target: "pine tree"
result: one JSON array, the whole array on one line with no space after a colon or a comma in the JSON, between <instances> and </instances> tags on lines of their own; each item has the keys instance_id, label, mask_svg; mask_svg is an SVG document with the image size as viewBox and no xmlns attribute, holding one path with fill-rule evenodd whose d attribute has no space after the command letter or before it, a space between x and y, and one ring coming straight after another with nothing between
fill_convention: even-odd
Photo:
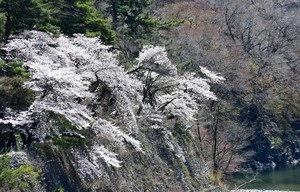
<instances>
[{"instance_id":1,"label":"pine tree","mask_svg":"<svg viewBox=\"0 0 300 192\"><path fill-rule=\"evenodd\" d=\"M1 35L6 41L10 35L20 30L24 30L25 29L29 30L33 29L48 30L53 30L57 28L51 24L51 13L48 6L40 0L2 0L0 3L0 12L2 13L2 17L4 17L4 24L1 25L2 29L1 28L0 33L2 31Z\"/></svg>"},{"instance_id":2,"label":"pine tree","mask_svg":"<svg viewBox=\"0 0 300 192\"><path fill-rule=\"evenodd\" d=\"M94 6L94 0L74 0L70 1L64 0L48 0L48 3L51 4L52 9L56 10L56 14L55 12L53 17L58 18L56 25L60 27L60 29L64 34L68 35L72 35L77 33L81 33L91 37L99 36L105 43L113 43L115 39L115 35L113 30L111 28L108 20L103 18L100 12L98 12Z\"/></svg>"},{"instance_id":3,"label":"pine tree","mask_svg":"<svg viewBox=\"0 0 300 192\"><path fill-rule=\"evenodd\" d=\"M152 17L146 9L154 2L151 0L105 0L108 5L109 5L108 10L112 17L112 22L115 29L126 26L127 33L131 36L140 36L143 34L150 34L155 32L159 28L166 23Z\"/></svg>"},{"instance_id":4,"label":"pine tree","mask_svg":"<svg viewBox=\"0 0 300 192\"><path fill-rule=\"evenodd\" d=\"M60 30L61 32L70 36L76 33L81 33L91 37L98 36L106 43L113 43L115 38L114 32L111 28L108 20L104 19L99 12L95 9L93 0L74 0L70 1L64 0L0 0L0 18L4 17L4 21L0 22L0 36L7 40L11 34L13 34L21 30L30 30L34 29L44 31L48 31L56 33Z\"/></svg>"}]
</instances>

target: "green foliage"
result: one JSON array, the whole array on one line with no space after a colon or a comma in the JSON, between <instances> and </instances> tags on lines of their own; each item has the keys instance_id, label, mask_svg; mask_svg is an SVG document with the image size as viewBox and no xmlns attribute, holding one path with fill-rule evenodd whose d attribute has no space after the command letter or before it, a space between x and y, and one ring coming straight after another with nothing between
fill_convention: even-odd
<instances>
[{"instance_id":1,"label":"green foliage","mask_svg":"<svg viewBox=\"0 0 300 192\"><path fill-rule=\"evenodd\" d=\"M284 143L284 141L279 137L272 137L271 140L272 146L277 149L280 149Z\"/></svg>"},{"instance_id":2,"label":"green foliage","mask_svg":"<svg viewBox=\"0 0 300 192\"><path fill-rule=\"evenodd\" d=\"M3 25L1 30L5 32L4 37L6 39L12 34L20 30L24 30L24 29L28 30L35 29L41 30L46 29L51 31L55 29L55 26L51 26L51 21L52 19L50 10L48 6L41 0L2 0L0 3L0 11L5 14L5 25Z\"/></svg>"},{"instance_id":3,"label":"green foliage","mask_svg":"<svg viewBox=\"0 0 300 192\"><path fill-rule=\"evenodd\" d=\"M100 36L104 42L113 43L114 41L115 36L114 32L110 29L110 26L107 20L103 19L100 14L95 8L93 5L94 1L87 0L85 1L80 1L76 2L75 7L82 11L83 16L83 20L82 23L84 23L84 32L88 37Z\"/></svg>"},{"instance_id":4,"label":"green foliage","mask_svg":"<svg viewBox=\"0 0 300 192\"><path fill-rule=\"evenodd\" d=\"M1 155L0 158L0 186L11 190L17 188L23 189L28 189L30 186L39 184L40 183L39 179L42 173L41 169L37 169L34 167L30 165L25 164L20 166L20 167L12 169L9 165L11 158L7 155Z\"/></svg>"},{"instance_id":5,"label":"green foliage","mask_svg":"<svg viewBox=\"0 0 300 192\"><path fill-rule=\"evenodd\" d=\"M177 64L177 69L178 69L180 73L184 73L188 68L188 67L192 65L192 61L190 60L183 62Z\"/></svg>"},{"instance_id":6,"label":"green foliage","mask_svg":"<svg viewBox=\"0 0 300 192\"><path fill-rule=\"evenodd\" d=\"M221 187L224 187L223 178L224 180L224 173L223 173L219 171L218 172L212 173L209 174L208 177L212 183L213 183Z\"/></svg>"},{"instance_id":7,"label":"green foliage","mask_svg":"<svg viewBox=\"0 0 300 192\"><path fill-rule=\"evenodd\" d=\"M165 22L159 19L157 19L150 15L149 11L145 10L153 3L153 0L130 0L132 1L124 0L105 0L108 5L108 12L111 14L112 18L113 25L115 29L119 28L124 29L126 34L133 37L147 38L149 34L154 34L158 29L167 28L175 25L178 23L173 21Z\"/></svg>"},{"instance_id":8,"label":"green foliage","mask_svg":"<svg viewBox=\"0 0 300 192\"><path fill-rule=\"evenodd\" d=\"M63 187L59 186L56 186L54 190L51 191L54 192L64 192L65 191Z\"/></svg>"},{"instance_id":9,"label":"green foliage","mask_svg":"<svg viewBox=\"0 0 300 192\"><path fill-rule=\"evenodd\" d=\"M57 24L59 20L54 16L60 11L51 6L51 4L45 0L38 0L39 3L36 5L36 9L40 10L40 17L36 24L35 29L39 29L37 30L52 32L52 33L57 35L60 28Z\"/></svg>"},{"instance_id":10,"label":"green foliage","mask_svg":"<svg viewBox=\"0 0 300 192\"><path fill-rule=\"evenodd\" d=\"M71 0L73 1L65 0L0 0L0 36L6 39L12 34L20 30L30 30L34 29L44 31L49 31L57 35L59 30L65 34L70 35L77 33L81 33L91 37L98 36L106 43L113 43L115 39L115 33L111 28L108 20L104 19L99 12L95 9L93 0Z\"/></svg>"},{"instance_id":11,"label":"green foliage","mask_svg":"<svg viewBox=\"0 0 300 192\"><path fill-rule=\"evenodd\" d=\"M77 33L81 33L91 37L99 36L104 42L109 44L114 43L115 39L115 33L111 28L108 20L103 18L99 12L98 12L94 6L94 0L75 0L71 1L63 0L56 0L54 1L46 0L51 6L51 10L56 10L52 14L53 17L58 19L53 23L59 27L62 32L67 35L72 35Z\"/></svg>"},{"instance_id":12,"label":"green foliage","mask_svg":"<svg viewBox=\"0 0 300 192\"><path fill-rule=\"evenodd\" d=\"M53 144L63 149L68 149L74 147L81 147L85 145L85 138L84 138L78 135L81 135L83 131L80 131L63 115L52 112L48 112L49 117L48 115L49 121L48 126L52 127L55 131L47 136L47 140L52 140ZM56 133L58 132L63 135L62 136Z\"/></svg>"},{"instance_id":13,"label":"green foliage","mask_svg":"<svg viewBox=\"0 0 300 192\"><path fill-rule=\"evenodd\" d=\"M23 64L20 62L11 62L5 63L4 61L0 60L0 105L5 107L9 107L13 109L20 110L26 110L31 104L34 101L35 97L35 91L28 89L23 87L25 81L29 78L30 74L30 73L23 68Z\"/></svg>"},{"instance_id":14,"label":"green foliage","mask_svg":"<svg viewBox=\"0 0 300 192\"><path fill-rule=\"evenodd\" d=\"M85 139L80 137L74 136L64 136L60 137L54 137L53 140L54 145L56 145L62 148L63 149L68 149L74 147L81 147L85 145Z\"/></svg>"},{"instance_id":15,"label":"green foliage","mask_svg":"<svg viewBox=\"0 0 300 192\"><path fill-rule=\"evenodd\" d=\"M9 168L10 158L8 155L1 155L0 158L0 170L3 170Z\"/></svg>"},{"instance_id":16,"label":"green foliage","mask_svg":"<svg viewBox=\"0 0 300 192\"><path fill-rule=\"evenodd\" d=\"M5 77L0 78L0 105L5 107L9 107L16 110L26 110L31 104L34 101L35 97L35 91L28 89L24 88L23 85L25 80L21 77L13 77L9 78Z\"/></svg>"},{"instance_id":17,"label":"green foliage","mask_svg":"<svg viewBox=\"0 0 300 192\"><path fill-rule=\"evenodd\" d=\"M138 21L142 19L142 14L144 13L144 9L149 6L152 2L151 0L134 0L130 1L126 0L106 0L109 6L109 11L113 17L113 21L115 25L119 22L123 25L123 23L127 24L130 29L135 29L138 24L139 24Z\"/></svg>"},{"instance_id":18,"label":"green foliage","mask_svg":"<svg viewBox=\"0 0 300 192\"><path fill-rule=\"evenodd\" d=\"M188 131L186 130L184 126L178 123L177 123L173 126L175 127L171 130L174 137L178 139L179 142L180 140L180 143L187 145L191 143L193 139L192 138L192 137Z\"/></svg>"},{"instance_id":19,"label":"green foliage","mask_svg":"<svg viewBox=\"0 0 300 192\"><path fill-rule=\"evenodd\" d=\"M5 62L0 60L0 77L3 76L12 77L16 77L29 78L30 74L28 71L27 72L23 66L23 63L19 62L14 62L16 61L9 62L5 64Z\"/></svg>"},{"instance_id":20,"label":"green foliage","mask_svg":"<svg viewBox=\"0 0 300 192\"><path fill-rule=\"evenodd\" d=\"M65 116L51 112L49 112L51 117L50 117L52 122L51 126L54 127L58 127L59 129L59 131L63 132L69 130L77 130L76 126L72 125L71 123Z\"/></svg>"}]
</instances>

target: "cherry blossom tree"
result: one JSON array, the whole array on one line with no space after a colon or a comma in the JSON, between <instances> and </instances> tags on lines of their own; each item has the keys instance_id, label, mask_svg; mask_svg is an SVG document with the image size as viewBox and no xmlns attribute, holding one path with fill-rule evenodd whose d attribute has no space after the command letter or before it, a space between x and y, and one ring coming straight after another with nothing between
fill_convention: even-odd
<instances>
[{"instance_id":1,"label":"cherry blossom tree","mask_svg":"<svg viewBox=\"0 0 300 192\"><path fill-rule=\"evenodd\" d=\"M214 73L203 67L199 68L206 77L206 79L198 77L196 74L189 74L179 75L176 67L169 59L166 51L164 47L155 46L149 45L151 46L145 46L137 59L138 63L129 73L134 75L143 83L143 103L147 103L164 114L169 118L173 118L176 117L184 126L188 127L192 126L195 120L194 118L199 109L200 104L203 99L210 99L217 100L216 96L210 90L209 83L222 83L225 79L217 74Z\"/></svg>"},{"instance_id":2,"label":"cherry blossom tree","mask_svg":"<svg viewBox=\"0 0 300 192\"><path fill-rule=\"evenodd\" d=\"M129 144L137 151L143 153L142 144L133 136L138 132L138 128L147 124L154 128L161 128L165 119L174 118L187 128L192 126L195 122L195 116L198 112L201 103L205 103L207 99L217 100L216 96L210 90L209 83L223 83L224 78L202 67L200 69L206 77L202 78L195 74L190 73L179 75L175 65L168 59L166 49L162 47L149 45L144 47L137 59L138 63L131 70L126 72L116 59L118 53L109 46L103 45L98 38L89 38L78 34L71 38L62 35L57 38L50 34L36 31L26 31L13 38L3 49L7 52L5 60L16 60L22 62L31 74L30 79L24 86L37 92L35 100L28 109L23 111L6 108L3 116L0 120L0 124L9 125L16 132L22 130L26 131L30 130L32 136L40 141L44 141L46 137L61 137L65 135L89 139L88 155L95 166L92 170L98 169L96 163L101 159L111 166L120 167L122 162L117 159L118 154L107 149L107 145L116 149L124 149ZM61 129L57 122L59 118L63 118L63 124L70 124L71 128ZM88 137L80 131L88 128ZM84 162L89 161L80 157Z\"/></svg>"},{"instance_id":3,"label":"cherry blossom tree","mask_svg":"<svg viewBox=\"0 0 300 192\"><path fill-rule=\"evenodd\" d=\"M31 73L30 81L25 84L26 87L38 92L35 100L27 111L17 111L10 109L6 109L5 117L0 119L0 123L5 124L11 124L16 130L23 126L31 127L33 123L35 126L33 132L34 137L43 140L53 132L54 127L49 126L51 122L46 113L50 112L64 116L77 130L89 128L100 131L102 135L110 140L114 139L115 146L120 146L125 139L127 143L131 143L137 150L142 151L139 141L133 138L130 133L133 129L137 129L137 125L134 111L136 104L140 98L137 91L140 87L140 83L134 79L130 78L118 64L116 60L117 52L111 50L110 46L104 46L98 38L87 38L82 35L78 35L73 38L69 38L62 35L58 38L55 38L50 34L34 31L26 31L9 42L4 49L7 53L6 59L17 60L21 60ZM96 115L95 110L92 106L101 107L98 103L99 95L98 88L91 90L91 85L101 83L107 86L116 99L114 110L118 113L122 122L126 125L127 133L123 132L120 128ZM109 160L102 154L109 154L103 145L97 150L105 160ZM66 132L72 132L72 130L67 130L63 133L56 132L56 135L60 136ZM95 135L99 135L99 131L95 131ZM118 164L107 162L113 166ZM80 137L85 137L77 133ZM99 146L96 142L94 146Z\"/></svg>"}]
</instances>

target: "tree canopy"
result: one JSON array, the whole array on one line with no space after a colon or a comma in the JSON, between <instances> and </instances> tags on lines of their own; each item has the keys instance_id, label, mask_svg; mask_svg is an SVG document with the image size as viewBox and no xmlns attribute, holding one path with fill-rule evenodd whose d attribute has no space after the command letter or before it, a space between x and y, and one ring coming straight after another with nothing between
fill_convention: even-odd
<instances>
[{"instance_id":1,"label":"tree canopy","mask_svg":"<svg viewBox=\"0 0 300 192\"><path fill-rule=\"evenodd\" d=\"M0 29L1 35L4 39L8 39L10 35L22 30L29 30L33 29L58 33L56 32L60 31L65 34L70 35L77 33L81 33L90 36L99 36L105 43L113 43L114 41L115 35L109 24L108 20L104 19L99 12L95 9L93 0L75 0L73 1L57 0L52 1L48 0L2 0L0 3L0 17L5 18L5 22L0 23L1 31Z\"/></svg>"}]
</instances>

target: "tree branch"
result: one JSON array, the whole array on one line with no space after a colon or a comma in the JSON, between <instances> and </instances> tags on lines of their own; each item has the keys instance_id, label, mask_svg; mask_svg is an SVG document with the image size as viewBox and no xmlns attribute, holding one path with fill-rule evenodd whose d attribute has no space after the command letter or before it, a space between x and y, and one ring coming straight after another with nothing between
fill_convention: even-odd
<instances>
[{"instance_id":1,"label":"tree branch","mask_svg":"<svg viewBox=\"0 0 300 192\"><path fill-rule=\"evenodd\" d=\"M248 181L245 182L240 185L233 190L233 192L236 192L244 186L250 183L251 183L256 180L256 178L258 175L258 173L256 173L253 178Z\"/></svg>"}]
</instances>

